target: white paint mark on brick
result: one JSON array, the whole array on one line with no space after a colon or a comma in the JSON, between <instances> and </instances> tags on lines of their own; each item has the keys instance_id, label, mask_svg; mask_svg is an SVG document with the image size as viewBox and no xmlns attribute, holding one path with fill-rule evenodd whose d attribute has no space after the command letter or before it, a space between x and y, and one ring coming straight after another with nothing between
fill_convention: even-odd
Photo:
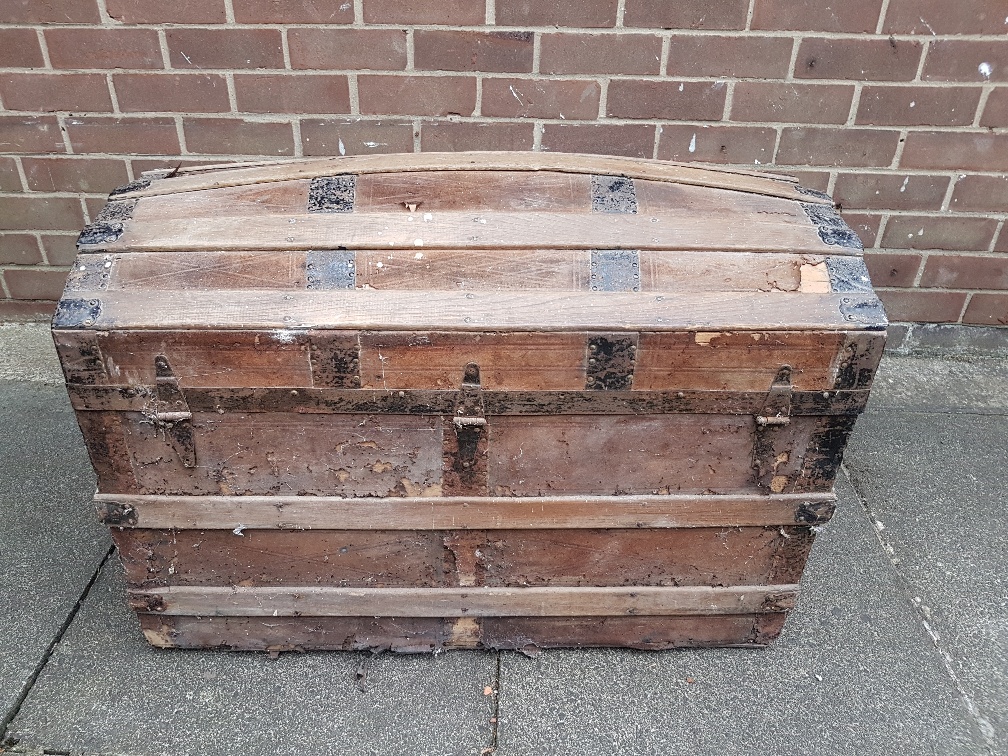
<instances>
[{"instance_id":1,"label":"white paint mark on brick","mask_svg":"<svg viewBox=\"0 0 1008 756\"><path fill-rule=\"evenodd\" d=\"M696 133L694 132L691 139L688 149L689 153L694 153L696 150Z\"/></svg>"},{"instance_id":2,"label":"white paint mark on brick","mask_svg":"<svg viewBox=\"0 0 1008 756\"><path fill-rule=\"evenodd\" d=\"M338 146L339 154L344 157L346 153L345 146L341 138L338 141Z\"/></svg>"},{"instance_id":3,"label":"white paint mark on brick","mask_svg":"<svg viewBox=\"0 0 1008 756\"><path fill-rule=\"evenodd\" d=\"M902 194L906 189L908 185L909 177L910 176L906 176L899 190Z\"/></svg>"},{"instance_id":4,"label":"white paint mark on brick","mask_svg":"<svg viewBox=\"0 0 1008 756\"><path fill-rule=\"evenodd\" d=\"M984 79L989 80L993 72L993 66L988 62L982 62L978 67L979 72Z\"/></svg>"}]
</instances>

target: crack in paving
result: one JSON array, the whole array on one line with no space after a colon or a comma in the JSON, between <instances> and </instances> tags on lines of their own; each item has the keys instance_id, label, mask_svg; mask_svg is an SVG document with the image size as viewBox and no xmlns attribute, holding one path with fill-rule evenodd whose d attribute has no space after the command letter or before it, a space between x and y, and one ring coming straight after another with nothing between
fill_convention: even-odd
<instances>
[{"instance_id":1,"label":"crack in paving","mask_svg":"<svg viewBox=\"0 0 1008 756\"><path fill-rule=\"evenodd\" d=\"M930 624L930 610L919 598L912 596L916 592L914 586L901 570L901 560L895 556L895 548L884 534L884 526L868 503L867 498L845 461L840 467L849 482L862 509L869 519L872 530L895 574L904 587L904 591L917 617L930 638L942 661L948 675L953 683L982 738L989 754L994 754L995 738L994 727L980 712L973 699L955 671L953 658L941 644L939 635Z\"/></svg>"},{"instance_id":2,"label":"crack in paving","mask_svg":"<svg viewBox=\"0 0 1008 756\"><path fill-rule=\"evenodd\" d=\"M92 574L66 618L36 665L10 710L0 722L0 752L9 751L18 745L18 741L8 735L8 729L19 714L29 694L67 631L79 612L108 561L115 551L115 547L111 546L108 550ZM53 754L53 756L61 756L70 752L35 749L26 751L33 754Z\"/></svg>"}]
</instances>

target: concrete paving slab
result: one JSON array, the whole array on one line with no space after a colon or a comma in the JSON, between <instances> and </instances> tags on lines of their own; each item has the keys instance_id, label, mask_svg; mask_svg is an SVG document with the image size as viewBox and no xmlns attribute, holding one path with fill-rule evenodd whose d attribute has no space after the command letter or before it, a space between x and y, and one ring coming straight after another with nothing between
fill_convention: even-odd
<instances>
[{"instance_id":1,"label":"concrete paving slab","mask_svg":"<svg viewBox=\"0 0 1008 756\"><path fill-rule=\"evenodd\" d=\"M63 385L64 379L52 339L48 322L43 323L0 323L0 380L18 380L40 382L52 385Z\"/></svg>"},{"instance_id":2,"label":"concrete paving slab","mask_svg":"<svg viewBox=\"0 0 1008 756\"><path fill-rule=\"evenodd\" d=\"M939 754L943 756L983 753L983 740L891 565L882 552L850 486L841 481L838 514L820 535L802 583L802 596L778 643L766 650L715 649L654 653L613 650L550 652L531 659L512 653L502 655L497 756L561 754L802 754Z\"/></svg>"},{"instance_id":3,"label":"concrete paving slab","mask_svg":"<svg viewBox=\"0 0 1008 756\"><path fill-rule=\"evenodd\" d=\"M977 402L970 410L989 414L901 412L888 410L884 403L860 419L846 456L846 466L876 525L877 538L890 555L965 697L973 704L992 753L1008 753L1008 521L1005 517L1005 472L1008 467L1008 413L995 414L996 402ZM922 366L923 377L916 381L914 401L920 405L941 404L947 400L942 361L933 360ZM1003 364L973 365L976 385L997 396L1002 407L1008 400L1008 377Z\"/></svg>"},{"instance_id":4,"label":"concrete paving slab","mask_svg":"<svg viewBox=\"0 0 1008 756\"><path fill-rule=\"evenodd\" d=\"M483 652L456 652L405 656L350 653L284 654L272 660L266 654L157 650L148 646L124 600L125 586L117 559L109 562L9 729L25 745L57 751L152 756L275 756L279 754L446 754L478 754L492 742L493 697L483 694L497 673L497 655ZM360 689L357 672L364 663L366 672Z\"/></svg>"},{"instance_id":5,"label":"concrete paving slab","mask_svg":"<svg viewBox=\"0 0 1008 756\"><path fill-rule=\"evenodd\" d=\"M868 410L902 410L932 413L1003 413L1008 411L1008 354L997 357L970 355L948 356L944 357L898 356L887 354L883 359L871 392Z\"/></svg>"},{"instance_id":6,"label":"concrete paving slab","mask_svg":"<svg viewBox=\"0 0 1008 756\"><path fill-rule=\"evenodd\" d=\"M6 721L48 650L111 545L106 530L100 526L91 503L95 480L64 387L0 380L0 511L4 517L0 533L0 656L0 722Z\"/></svg>"}]
</instances>

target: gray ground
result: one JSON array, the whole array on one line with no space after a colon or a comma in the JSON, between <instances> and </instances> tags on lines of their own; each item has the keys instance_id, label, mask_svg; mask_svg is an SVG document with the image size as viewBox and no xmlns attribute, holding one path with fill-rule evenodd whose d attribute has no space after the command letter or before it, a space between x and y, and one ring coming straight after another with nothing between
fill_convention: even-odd
<instances>
[{"instance_id":1,"label":"gray ground","mask_svg":"<svg viewBox=\"0 0 1008 756\"><path fill-rule=\"evenodd\" d=\"M264 655L152 650L147 646L123 600L122 572L88 504L94 481L43 325L0 326L0 502L6 526L0 531L0 708L8 749L33 753L215 756L219 754L599 754L1008 754L1008 520L1003 515L1008 462L1008 354L1001 352L886 356L869 411L858 423L838 484L839 512L820 535L803 581L803 595L780 640L769 650L711 650L652 653L613 650L545 652L533 659L514 653L449 652L434 656L378 656L351 653Z\"/></svg>"}]
</instances>

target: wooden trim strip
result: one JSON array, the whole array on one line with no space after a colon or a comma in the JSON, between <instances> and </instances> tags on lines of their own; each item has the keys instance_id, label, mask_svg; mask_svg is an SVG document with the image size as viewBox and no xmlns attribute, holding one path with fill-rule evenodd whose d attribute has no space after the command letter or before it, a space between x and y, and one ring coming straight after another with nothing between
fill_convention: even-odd
<instances>
[{"instance_id":1,"label":"wooden trim strip","mask_svg":"<svg viewBox=\"0 0 1008 756\"><path fill-rule=\"evenodd\" d=\"M293 616L444 617L542 617L730 615L788 611L794 604L799 589L797 584L766 586L712 587L625 587L433 588L346 588L307 586L262 588L187 586L175 586L149 591L130 591L129 604L139 611L178 616Z\"/></svg>"},{"instance_id":2,"label":"wooden trim strip","mask_svg":"<svg viewBox=\"0 0 1008 756\"><path fill-rule=\"evenodd\" d=\"M607 215L545 212L473 212L443 211L431 214L431 220L417 224L409 213L308 213L288 215L189 217L144 221L125 221L122 233L112 237L101 234L81 239L80 248L82 252L219 251L264 252L346 249L357 250L380 250L413 256L417 249L432 250L625 249L679 252L761 252L824 255L861 255L858 249L827 246L810 220L789 218L785 220L742 213L713 223L708 213L680 211L666 215Z\"/></svg>"},{"instance_id":3,"label":"wooden trim strip","mask_svg":"<svg viewBox=\"0 0 1008 756\"><path fill-rule=\"evenodd\" d=\"M482 391L485 410L489 416L590 414L595 415L706 414L754 415L760 413L766 400L766 391L648 391L587 389L583 391ZM459 396L458 390L394 390L315 388L208 388L185 386L185 394L190 410L196 412L240 412L244 413L287 412L310 414L368 414L441 415L454 413ZM155 398L155 390L147 386L107 386L67 384L72 406L79 411L143 412L150 408ZM798 391L791 394L791 416L854 415L863 412L868 400L868 389Z\"/></svg>"},{"instance_id":4,"label":"wooden trim strip","mask_svg":"<svg viewBox=\"0 0 1008 756\"><path fill-rule=\"evenodd\" d=\"M797 524L819 524L831 519L836 495L832 492L802 494L516 497L416 497L348 498L319 496L195 496L95 493L94 501L102 521L111 526L159 529L298 529L373 530L379 523L382 528L403 530L621 528L673 528L793 526Z\"/></svg>"},{"instance_id":5,"label":"wooden trim strip","mask_svg":"<svg viewBox=\"0 0 1008 756\"><path fill-rule=\"evenodd\" d=\"M320 177L341 173L364 174L439 171L554 171L563 173L620 175L630 178L716 188L826 204L830 201L801 193L792 179L761 174L623 157L539 152L487 152L430 153L349 156L241 167L218 171L191 171L156 181L149 188L122 194L126 199L246 185Z\"/></svg>"},{"instance_id":6,"label":"wooden trim strip","mask_svg":"<svg viewBox=\"0 0 1008 756\"><path fill-rule=\"evenodd\" d=\"M469 331L517 330L535 332L563 332L644 330L649 331L723 331L868 330L876 326L847 318L841 308L874 312L879 299L873 294L803 294L772 292L680 292L673 294L599 292L385 291L359 289L352 291L287 291L279 290L221 291L149 291L140 299L132 292L83 292L63 298L60 307L65 316L54 321L57 328L92 327L96 329L167 330L175 329L216 330L282 329L293 336L299 329ZM884 329L884 317L872 314L880 329Z\"/></svg>"}]
</instances>

